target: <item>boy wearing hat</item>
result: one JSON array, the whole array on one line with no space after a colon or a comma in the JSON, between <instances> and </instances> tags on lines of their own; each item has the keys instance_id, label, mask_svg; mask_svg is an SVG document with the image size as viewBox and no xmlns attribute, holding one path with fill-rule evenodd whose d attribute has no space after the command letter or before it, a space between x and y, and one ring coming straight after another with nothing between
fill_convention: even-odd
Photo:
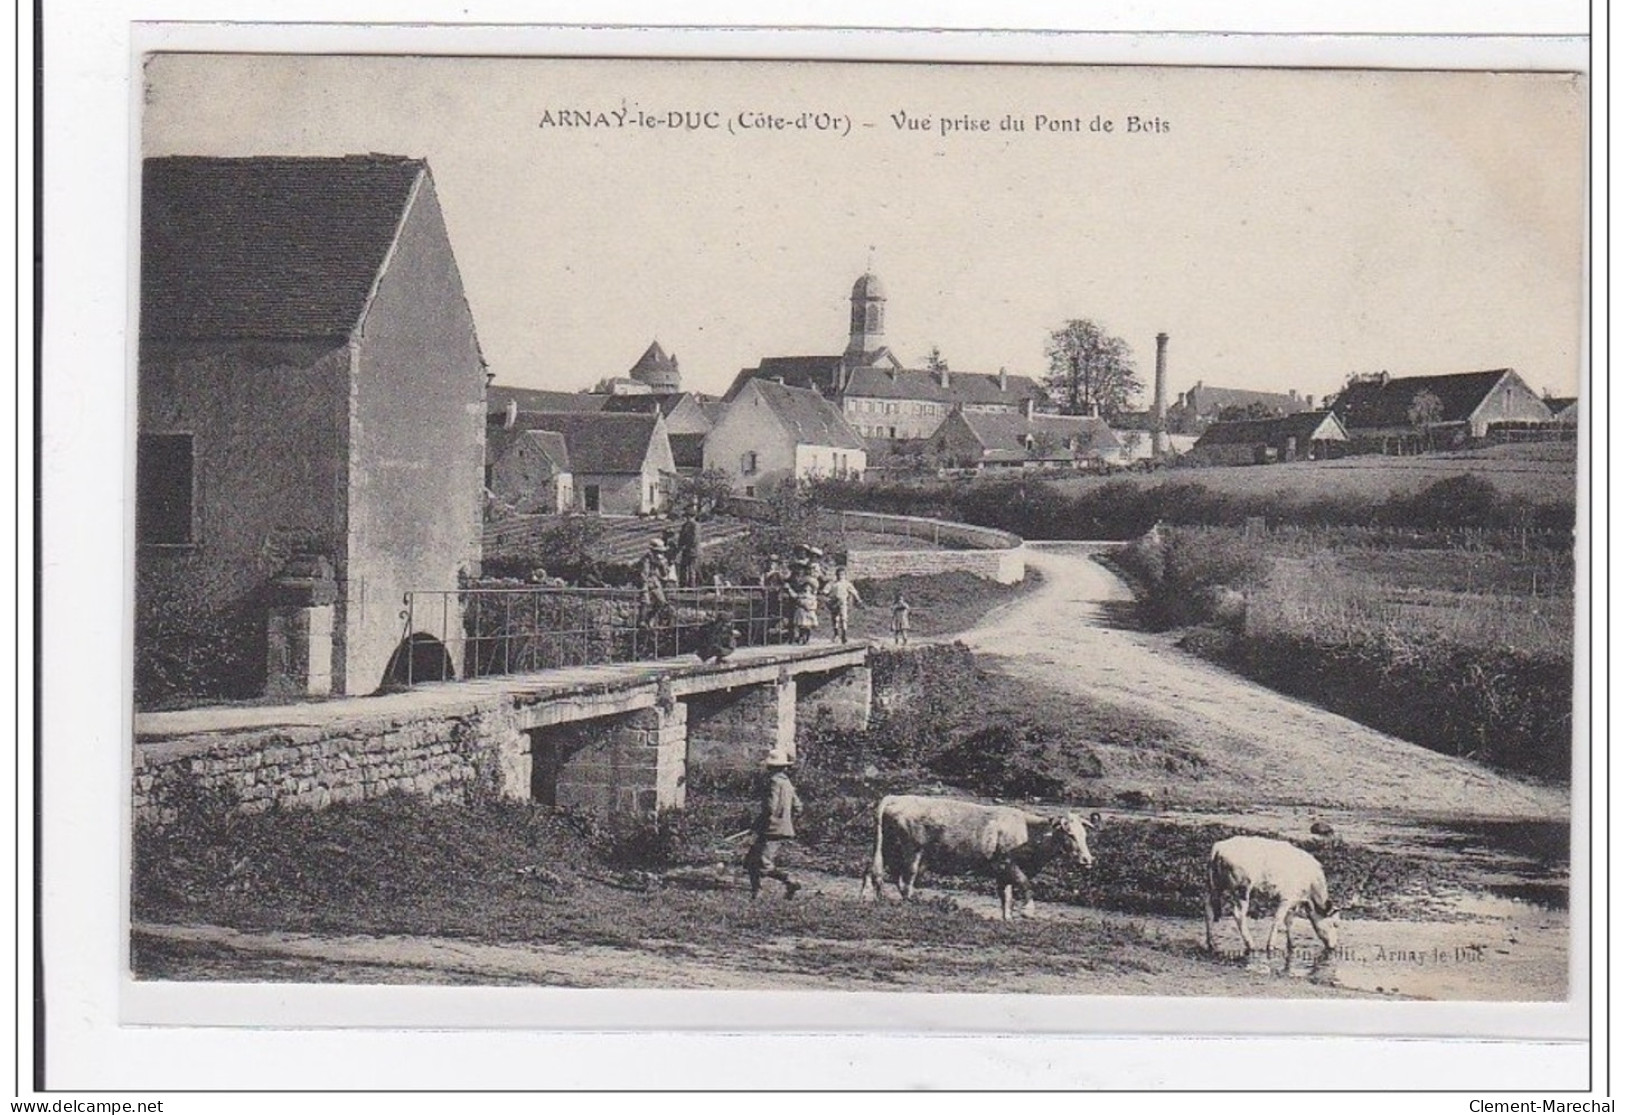
<instances>
[{"instance_id":1,"label":"boy wearing hat","mask_svg":"<svg viewBox=\"0 0 1625 1115\"><path fill-rule=\"evenodd\" d=\"M665 589L669 566L665 542L658 537L650 540L649 549L639 563L641 595L639 623L646 624L658 622L670 611Z\"/></svg>"},{"instance_id":2,"label":"boy wearing hat","mask_svg":"<svg viewBox=\"0 0 1625 1115\"><path fill-rule=\"evenodd\" d=\"M784 883L786 899L794 897L801 885L793 880L785 870L777 865L777 860L795 836L794 820L801 809L801 802L787 772L793 761L784 750L774 749L764 764L769 773L763 791L761 808L753 826L756 837L745 858L745 867L750 880L752 899L758 898L764 876Z\"/></svg>"}]
</instances>

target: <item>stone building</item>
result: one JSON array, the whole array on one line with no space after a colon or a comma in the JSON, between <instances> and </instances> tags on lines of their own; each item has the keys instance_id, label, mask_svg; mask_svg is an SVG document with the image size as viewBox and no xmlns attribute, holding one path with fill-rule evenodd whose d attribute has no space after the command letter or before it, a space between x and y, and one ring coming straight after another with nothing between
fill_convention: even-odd
<instances>
[{"instance_id":1,"label":"stone building","mask_svg":"<svg viewBox=\"0 0 1625 1115\"><path fill-rule=\"evenodd\" d=\"M1217 465L1239 465L1316 460L1341 455L1348 443L1348 434L1335 413L1327 410L1317 410L1276 418L1216 422L1208 426L1185 457L1191 463Z\"/></svg>"},{"instance_id":2,"label":"stone building","mask_svg":"<svg viewBox=\"0 0 1625 1115\"><path fill-rule=\"evenodd\" d=\"M1510 368L1429 376L1390 377L1386 372L1350 383L1331 404L1359 449L1401 453L1458 445L1487 437L1495 427L1521 428L1550 426L1554 420L1549 406Z\"/></svg>"},{"instance_id":3,"label":"stone building","mask_svg":"<svg viewBox=\"0 0 1625 1115\"><path fill-rule=\"evenodd\" d=\"M1029 410L1016 413L984 413L955 410L931 438L931 450L942 464L963 468L1080 467L1123 463L1124 446L1118 435L1101 417L1041 414Z\"/></svg>"},{"instance_id":4,"label":"stone building","mask_svg":"<svg viewBox=\"0 0 1625 1115\"><path fill-rule=\"evenodd\" d=\"M550 431L561 437L568 460L575 509L590 513L626 515L651 514L668 508L677 468L661 414L629 414L519 411L491 433L495 437L511 437L517 431ZM506 500L522 494L497 488L493 491L498 500Z\"/></svg>"},{"instance_id":5,"label":"stone building","mask_svg":"<svg viewBox=\"0 0 1625 1115\"><path fill-rule=\"evenodd\" d=\"M1210 386L1198 380L1191 388L1178 394L1174 403L1167 408L1166 426L1169 431L1180 434L1197 435L1213 422L1234 416L1260 419L1286 416L1315 409L1313 395L1301 395L1295 389L1284 393Z\"/></svg>"},{"instance_id":6,"label":"stone building","mask_svg":"<svg viewBox=\"0 0 1625 1115\"><path fill-rule=\"evenodd\" d=\"M374 155L337 158L155 158L145 161L142 182L136 522L137 700L185 694L237 697L260 693L370 693L383 685L408 645L400 617L407 591L456 591L460 574L477 571L480 559L485 368L429 167L419 159ZM429 652L456 669L456 648L430 648Z\"/></svg>"},{"instance_id":7,"label":"stone building","mask_svg":"<svg viewBox=\"0 0 1625 1115\"><path fill-rule=\"evenodd\" d=\"M747 380L731 400L722 417L704 441L703 467L728 472L743 495L765 495L783 481L825 477L860 478L868 465L865 443L843 418L839 410L814 390L791 387L771 381Z\"/></svg>"},{"instance_id":8,"label":"stone building","mask_svg":"<svg viewBox=\"0 0 1625 1115\"><path fill-rule=\"evenodd\" d=\"M742 369L725 398L732 400L748 380L775 380L787 386L817 390L835 405L850 426L862 436L872 440L897 441L927 438L957 406L968 412L1018 412L1029 403L1042 411L1051 405L1043 386L1029 377L1006 373L984 374L955 371L908 369L892 352L885 341L886 295L878 277L868 272L855 281L851 294L848 344L842 354L766 357L755 368Z\"/></svg>"},{"instance_id":9,"label":"stone building","mask_svg":"<svg viewBox=\"0 0 1625 1115\"><path fill-rule=\"evenodd\" d=\"M521 429L488 430L485 486L495 504L513 514L553 514L568 511L575 506L573 475L567 446L563 434L554 431Z\"/></svg>"}]
</instances>

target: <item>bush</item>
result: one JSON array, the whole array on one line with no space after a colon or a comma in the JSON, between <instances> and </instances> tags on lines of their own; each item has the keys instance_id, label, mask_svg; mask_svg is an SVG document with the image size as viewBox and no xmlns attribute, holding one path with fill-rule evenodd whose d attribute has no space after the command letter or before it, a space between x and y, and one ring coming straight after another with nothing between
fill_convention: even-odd
<instances>
[{"instance_id":1,"label":"bush","mask_svg":"<svg viewBox=\"0 0 1625 1115\"><path fill-rule=\"evenodd\" d=\"M1145 536L1119 551L1113 559L1138 588L1142 612L1150 626L1161 630L1220 620L1234 627L1245 624L1245 603L1239 592L1261 583L1270 565L1257 546L1232 531L1163 529Z\"/></svg>"}]
</instances>

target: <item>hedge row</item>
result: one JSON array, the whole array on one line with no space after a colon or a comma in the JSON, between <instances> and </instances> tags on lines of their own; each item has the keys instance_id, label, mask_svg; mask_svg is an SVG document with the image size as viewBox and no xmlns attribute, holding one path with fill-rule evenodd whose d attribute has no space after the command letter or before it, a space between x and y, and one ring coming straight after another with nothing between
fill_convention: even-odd
<instances>
[{"instance_id":1,"label":"hedge row","mask_svg":"<svg viewBox=\"0 0 1625 1115\"><path fill-rule=\"evenodd\" d=\"M922 484L822 481L809 490L812 500L824 507L944 518L1007 530L1029 539L1080 540L1121 540L1138 536L1160 521L1173 525L1240 526L1253 519L1304 526L1374 527L1410 531L1515 530L1554 535L1566 546L1576 520L1573 502L1537 502L1503 493L1483 477L1464 475L1440 480L1414 493L1397 493L1381 499L1345 495L1301 497L1291 493L1235 494L1217 491L1195 480L1143 485L1127 480L1108 481L1070 494L1048 481L1014 478L971 484Z\"/></svg>"}]
</instances>

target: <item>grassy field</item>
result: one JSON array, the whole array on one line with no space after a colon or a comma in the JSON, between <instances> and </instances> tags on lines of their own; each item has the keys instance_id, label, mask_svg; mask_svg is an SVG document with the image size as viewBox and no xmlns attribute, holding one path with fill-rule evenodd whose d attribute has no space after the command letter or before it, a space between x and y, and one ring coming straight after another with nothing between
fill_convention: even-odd
<instances>
[{"instance_id":1,"label":"grassy field","mask_svg":"<svg viewBox=\"0 0 1625 1115\"><path fill-rule=\"evenodd\" d=\"M1438 480L1471 474L1491 481L1502 494L1538 501L1573 501L1576 491L1576 446L1572 443L1535 443L1405 457L1365 455L1332 460L1271 465L1167 469L1160 472L1068 477L1054 482L1067 493L1093 489L1116 479L1147 488L1173 482L1195 482L1228 495L1259 497L1280 495L1284 501L1342 498L1384 499L1396 494L1413 493Z\"/></svg>"},{"instance_id":2,"label":"grassy field","mask_svg":"<svg viewBox=\"0 0 1625 1115\"><path fill-rule=\"evenodd\" d=\"M1158 627L1190 628L1183 645L1280 690L1429 748L1560 782L1570 778L1575 604L1573 561L1567 548L1530 547L1515 531L1473 535L1474 545L1446 549L1398 545L1383 535L1344 529L1275 531L1250 534L1232 527L1180 528L1126 546L1114 559L1137 582L1142 613Z\"/></svg>"}]
</instances>

